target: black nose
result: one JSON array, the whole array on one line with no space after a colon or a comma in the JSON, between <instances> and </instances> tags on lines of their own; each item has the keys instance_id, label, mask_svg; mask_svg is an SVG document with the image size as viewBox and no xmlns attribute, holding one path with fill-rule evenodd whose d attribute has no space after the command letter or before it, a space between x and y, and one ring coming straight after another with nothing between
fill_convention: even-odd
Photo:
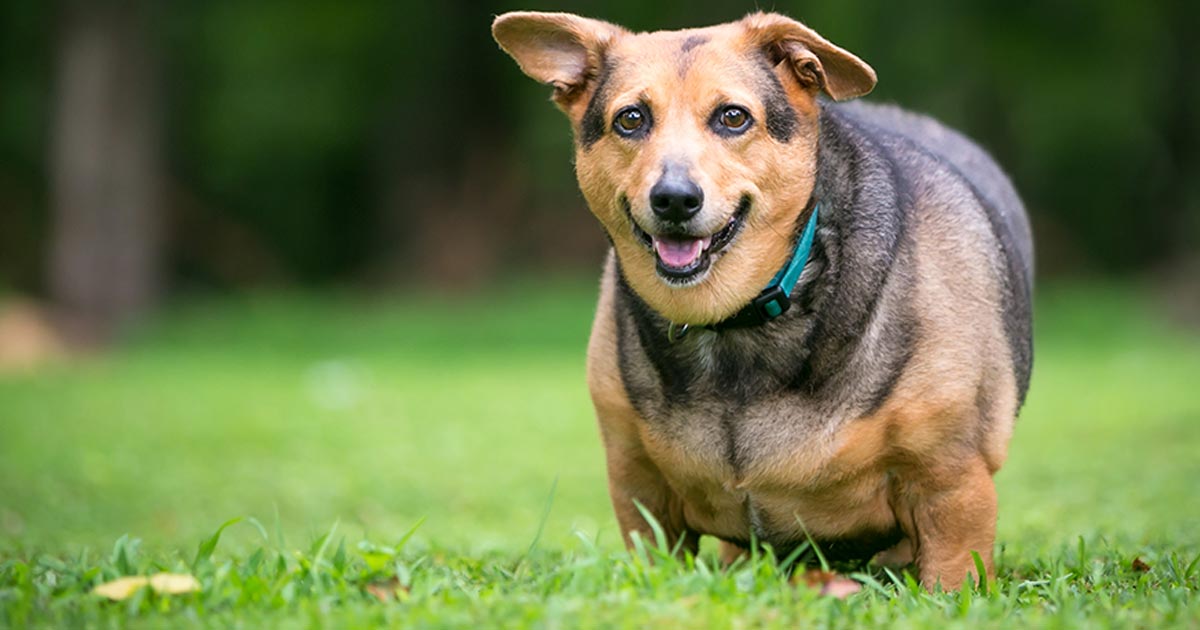
<instances>
[{"instance_id":1,"label":"black nose","mask_svg":"<svg viewBox=\"0 0 1200 630\"><path fill-rule=\"evenodd\" d=\"M650 204L653 211L660 219L673 222L682 222L691 218L701 209L703 202L703 193L699 186L689 178L682 169L668 168L660 179L650 190Z\"/></svg>"}]
</instances>

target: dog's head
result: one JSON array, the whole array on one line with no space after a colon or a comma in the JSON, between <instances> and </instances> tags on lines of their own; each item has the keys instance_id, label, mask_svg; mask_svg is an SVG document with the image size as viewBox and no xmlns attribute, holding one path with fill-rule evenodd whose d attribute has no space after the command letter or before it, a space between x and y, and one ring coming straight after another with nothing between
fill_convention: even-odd
<instances>
[{"instance_id":1,"label":"dog's head","mask_svg":"<svg viewBox=\"0 0 1200 630\"><path fill-rule=\"evenodd\" d=\"M838 101L871 91L876 79L870 66L796 21L776 14L753 14L737 22L701 29L636 34L605 22L559 13L518 12L502 15L493 23L493 36L529 76L553 87L553 100L572 121L576 139L576 172L583 195L609 234L628 282L647 303L675 323L711 324L729 316L755 297L790 256L798 220L812 193L816 175L818 96L822 91Z\"/></svg>"}]
</instances>

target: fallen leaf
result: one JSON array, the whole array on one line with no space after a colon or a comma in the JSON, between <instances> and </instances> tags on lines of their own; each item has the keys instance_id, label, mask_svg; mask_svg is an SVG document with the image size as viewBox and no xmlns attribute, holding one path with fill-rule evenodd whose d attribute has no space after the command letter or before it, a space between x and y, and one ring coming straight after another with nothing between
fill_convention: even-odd
<instances>
[{"instance_id":1,"label":"fallen leaf","mask_svg":"<svg viewBox=\"0 0 1200 630\"><path fill-rule=\"evenodd\" d=\"M1136 572L1147 572L1152 568L1139 557L1135 557L1131 564L1131 569Z\"/></svg>"},{"instance_id":2,"label":"fallen leaf","mask_svg":"<svg viewBox=\"0 0 1200 630\"><path fill-rule=\"evenodd\" d=\"M817 588L836 576L836 573L824 571L817 569L810 569L801 574L793 575L791 582L795 584L802 582L809 588Z\"/></svg>"},{"instance_id":3,"label":"fallen leaf","mask_svg":"<svg viewBox=\"0 0 1200 630\"><path fill-rule=\"evenodd\" d=\"M124 600L130 596L135 592L149 583L148 578L141 576L124 577L98 585L92 591L92 593L106 597L113 600Z\"/></svg>"},{"instance_id":4,"label":"fallen leaf","mask_svg":"<svg viewBox=\"0 0 1200 630\"><path fill-rule=\"evenodd\" d=\"M155 593L170 595L181 594L199 591L201 587L200 583L193 576L186 574L159 573L149 577L143 576L128 576L98 585L93 589L92 593L118 601L126 599L132 595L138 590L148 585Z\"/></svg>"},{"instance_id":5,"label":"fallen leaf","mask_svg":"<svg viewBox=\"0 0 1200 630\"><path fill-rule=\"evenodd\" d=\"M191 575L185 574L158 573L150 577L149 582L152 589L160 594L181 594L200 591L201 587L199 581Z\"/></svg>"},{"instance_id":6,"label":"fallen leaf","mask_svg":"<svg viewBox=\"0 0 1200 630\"><path fill-rule=\"evenodd\" d=\"M857 582L839 575L834 572L811 569L799 576L800 581L803 581L806 586L812 589L819 589L819 595L843 599L862 590L862 586ZM794 577L792 582L798 581Z\"/></svg>"},{"instance_id":7,"label":"fallen leaf","mask_svg":"<svg viewBox=\"0 0 1200 630\"><path fill-rule=\"evenodd\" d=\"M380 601L386 603L393 599L397 599L401 593L407 593L408 589L401 585L398 577L393 577L385 582L373 582L368 584L365 589L370 594Z\"/></svg>"}]
</instances>

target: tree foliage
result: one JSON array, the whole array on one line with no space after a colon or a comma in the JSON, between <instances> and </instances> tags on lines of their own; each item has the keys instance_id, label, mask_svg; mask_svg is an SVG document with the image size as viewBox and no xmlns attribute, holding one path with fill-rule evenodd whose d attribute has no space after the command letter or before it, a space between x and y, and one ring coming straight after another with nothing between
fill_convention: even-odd
<instances>
[{"instance_id":1,"label":"tree foliage","mask_svg":"<svg viewBox=\"0 0 1200 630\"><path fill-rule=\"evenodd\" d=\"M299 2L215 0L161 3L151 27L158 38L167 111L164 215L170 230L168 275L174 286L238 286L262 282L421 278L449 282L486 280L495 270L555 262L593 266L605 244L573 185L569 126L547 103L548 91L523 77L489 38L493 15L517 8L571 10L640 29L673 28L731 20L755 8L754 3L598 1L506 3ZM1192 33L1200 5L1181 2L900 2L779 0L772 8L804 21L874 65L881 80L873 97L930 113L978 139L1010 171L1032 212L1042 270L1130 271L1173 262L1196 250L1200 229L1200 87L1191 77L1200 58ZM0 10L0 284L36 291L44 289L49 235L47 145L51 132L58 12L52 2L9 0Z\"/></svg>"}]
</instances>

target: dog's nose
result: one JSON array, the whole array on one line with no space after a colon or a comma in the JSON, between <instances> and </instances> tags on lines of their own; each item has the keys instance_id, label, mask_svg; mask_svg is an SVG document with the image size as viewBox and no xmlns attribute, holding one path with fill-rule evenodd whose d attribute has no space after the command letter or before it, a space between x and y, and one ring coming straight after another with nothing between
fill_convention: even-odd
<instances>
[{"instance_id":1,"label":"dog's nose","mask_svg":"<svg viewBox=\"0 0 1200 630\"><path fill-rule=\"evenodd\" d=\"M653 211L660 219L673 222L682 222L691 218L701 209L703 202L703 193L699 186L681 170L668 168L650 191L650 204Z\"/></svg>"}]
</instances>

